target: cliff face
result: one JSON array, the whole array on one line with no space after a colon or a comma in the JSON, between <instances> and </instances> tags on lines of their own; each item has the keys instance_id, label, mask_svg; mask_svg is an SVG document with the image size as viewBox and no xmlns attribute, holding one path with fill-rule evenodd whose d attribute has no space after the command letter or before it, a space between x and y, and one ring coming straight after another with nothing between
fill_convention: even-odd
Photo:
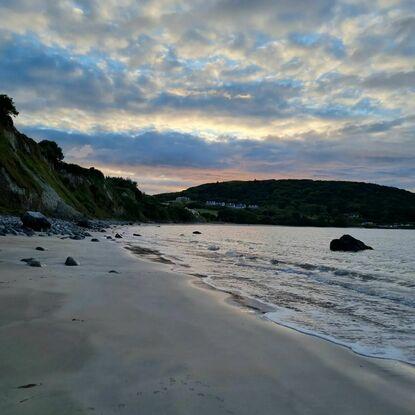
<instances>
[{"instance_id":1,"label":"cliff face","mask_svg":"<svg viewBox=\"0 0 415 415\"><path fill-rule=\"evenodd\" d=\"M41 146L32 139L19 132L13 125L11 118L4 117L0 119L0 212L18 214L25 210L37 210L52 216L67 218L74 218L82 216L87 216L99 218L118 218L143 220L172 221L188 221L193 219L189 210L165 207L150 196L145 195L138 190L134 182L120 178L105 177L100 171L93 168L88 169L72 164L68 164L58 160L48 158Z\"/></svg>"}]
</instances>

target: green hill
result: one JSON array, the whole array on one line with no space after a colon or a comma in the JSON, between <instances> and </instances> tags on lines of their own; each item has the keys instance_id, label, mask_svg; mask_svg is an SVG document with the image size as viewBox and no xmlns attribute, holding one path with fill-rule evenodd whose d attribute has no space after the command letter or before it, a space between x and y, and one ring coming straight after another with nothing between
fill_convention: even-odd
<instances>
[{"instance_id":1,"label":"green hill","mask_svg":"<svg viewBox=\"0 0 415 415\"><path fill-rule=\"evenodd\" d=\"M14 127L11 115L17 115L11 99L4 95L0 95L0 213L19 214L26 210L38 210L55 217L74 218L85 216L96 218L112 218L161 221L190 221L195 219L189 210L179 206L165 206L155 199L142 193L137 187L136 183L122 178L105 177L102 172L93 168L87 169L74 164L64 163L61 149L52 141L37 142L21 133Z\"/></svg>"},{"instance_id":2,"label":"green hill","mask_svg":"<svg viewBox=\"0 0 415 415\"><path fill-rule=\"evenodd\" d=\"M202 215L209 220L218 220L226 222L295 225L338 226L355 226L415 224L415 194L406 190L366 183L339 181L287 180L268 180L256 181L235 181L206 184L175 193L156 195L157 199L165 202L174 200L178 197L186 197L191 200L184 203L190 207L200 209ZM229 207L229 204L257 205L259 207L238 209ZM226 207L205 205L210 201L228 204Z\"/></svg>"}]
</instances>

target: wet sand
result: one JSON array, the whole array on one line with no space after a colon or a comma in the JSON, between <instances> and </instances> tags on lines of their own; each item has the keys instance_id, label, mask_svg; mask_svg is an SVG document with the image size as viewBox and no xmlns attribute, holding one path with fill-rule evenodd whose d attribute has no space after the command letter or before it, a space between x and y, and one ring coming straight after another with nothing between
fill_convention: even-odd
<instances>
[{"instance_id":1,"label":"wet sand","mask_svg":"<svg viewBox=\"0 0 415 415\"><path fill-rule=\"evenodd\" d=\"M109 241L98 235L100 242L64 240L54 237L0 237L0 414L46 415L51 414L272 414L366 414L415 414L415 368L398 362L363 357L332 343L285 328L265 320L252 310L236 306L226 294L204 287L198 278L169 272L170 264L155 264L142 261L132 252L125 249L123 241ZM29 267L19 259L34 257L46 265L41 268ZM72 256L82 264L78 267L63 266L67 256ZM43 246L47 251L36 251L35 246Z\"/></svg>"}]
</instances>

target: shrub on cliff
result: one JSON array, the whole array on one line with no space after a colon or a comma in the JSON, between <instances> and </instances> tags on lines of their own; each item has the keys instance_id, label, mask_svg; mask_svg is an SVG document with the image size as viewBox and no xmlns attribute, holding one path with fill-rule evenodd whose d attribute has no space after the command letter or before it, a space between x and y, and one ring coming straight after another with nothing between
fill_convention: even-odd
<instances>
[{"instance_id":1,"label":"shrub on cliff","mask_svg":"<svg viewBox=\"0 0 415 415\"><path fill-rule=\"evenodd\" d=\"M0 94L0 118L4 118L12 116L17 116L19 113L16 109L12 98L4 94Z\"/></svg>"}]
</instances>

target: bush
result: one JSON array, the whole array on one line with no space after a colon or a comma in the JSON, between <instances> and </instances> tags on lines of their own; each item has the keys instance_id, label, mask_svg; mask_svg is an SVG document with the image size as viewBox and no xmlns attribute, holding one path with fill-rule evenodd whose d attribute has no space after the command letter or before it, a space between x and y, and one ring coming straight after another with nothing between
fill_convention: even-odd
<instances>
[{"instance_id":1,"label":"bush","mask_svg":"<svg viewBox=\"0 0 415 415\"><path fill-rule=\"evenodd\" d=\"M17 116L19 113L16 109L12 98L4 94L0 94L0 117L4 118L10 116Z\"/></svg>"},{"instance_id":2,"label":"bush","mask_svg":"<svg viewBox=\"0 0 415 415\"><path fill-rule=\"evenodd\" d=\"M42 153L46 159L54 163L61 162L64 158L64 156L62 150L56 143L57 142L46 140L44 140L38 143Z\"/></svg>"}]
</instances>

